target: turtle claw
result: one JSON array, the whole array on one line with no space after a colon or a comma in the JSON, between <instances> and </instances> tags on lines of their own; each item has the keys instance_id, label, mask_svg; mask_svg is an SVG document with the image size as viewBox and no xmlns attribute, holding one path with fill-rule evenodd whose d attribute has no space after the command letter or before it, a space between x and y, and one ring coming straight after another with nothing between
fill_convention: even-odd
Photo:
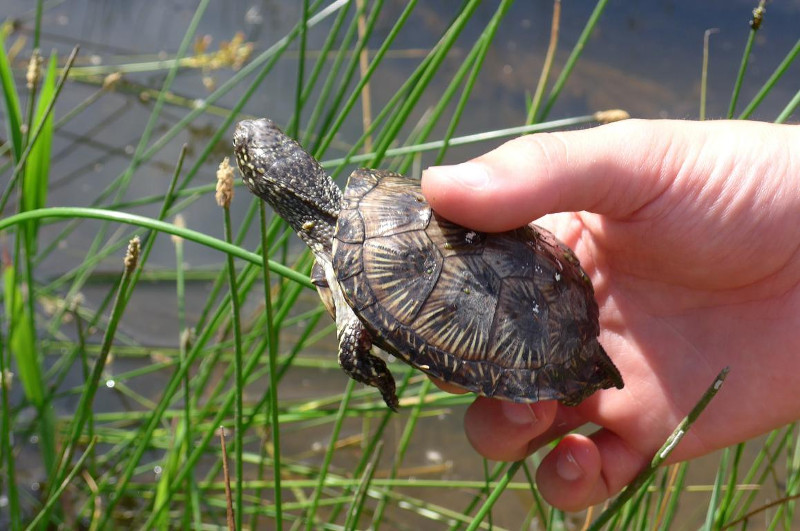
<instances>
[{"instance_id":1,"label":"turtle claw","mask_svg":"<svg viewBox=\"0 0 800 531\"><path fill-rule=\"evenodd\" d=\"M386 370L387 378L373 384L369 384L378 388L387 406L394 412L398 412L399 408L399 401L396 392L396 388L394 380L387 368ZM382 363L384 362L378 358L374 358Z\"/></svg>"},{"instance_id":2,"label":"turtle claw","mask_svg":"<svg viewBox=\"0 0 800 531\"><path fill-rule=\"evenodd\" d=\"M390 409L397 412L399 407L399 401L396 395L396 385L394 379L385 362L380 358L370 353L372 343L368 333L356 319L339 331L339 355L338 360L341 367L349 377L361 383L377 388L380 392L385 402Z\"/></svg>"}]
</instances>

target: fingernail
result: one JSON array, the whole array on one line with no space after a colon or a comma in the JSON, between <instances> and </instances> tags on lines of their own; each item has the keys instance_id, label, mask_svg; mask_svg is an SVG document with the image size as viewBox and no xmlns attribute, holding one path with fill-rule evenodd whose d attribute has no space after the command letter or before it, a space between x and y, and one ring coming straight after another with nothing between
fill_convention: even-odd
<instances>
[{"instance_id":1,"label":"fingernail","mask_svg":"<svg viewBox=\"0 0 800 531\"><path fill-rule=\"evenodd\" d=\"M530 404L523 404L503 401L500 404L502 414L509 422L516 424L529 424L536 423L538 420L531 408Z\"/></svg>"},{"instance_id":2,"label":"fingernail","mask_svg":"<svg viewBox=\"0 0 800 531\"><path fill-rule=\"evenodd\" d=\"M460 184L460 185L475 189L483 189L489 181L489 176L487 170L483 165L474 163L461 163L463 164L444 166L437 166L429 168L424 172L429 175L433 175L437 178L445 178Z\"/></svg>"},{"instance_id":3,"label":"fingernail","mask_svg":"<svg viewBox=\"0 0 800 531\"><path fill-rule=\"evenodd\" d=\"M582 477L583 471L577 462L577 461L571 451L567 450L562 450L557 458L556 469L558 475L563 479L567 481L574 481Z\"/></svg>"}]
</instances>

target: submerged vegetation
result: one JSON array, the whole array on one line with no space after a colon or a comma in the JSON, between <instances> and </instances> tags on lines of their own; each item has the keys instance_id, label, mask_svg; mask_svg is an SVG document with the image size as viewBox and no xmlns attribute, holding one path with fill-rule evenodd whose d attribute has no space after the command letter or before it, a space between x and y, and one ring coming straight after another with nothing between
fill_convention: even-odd
<instances>
[{"instance_id":1,"label":"submerged vegetation","mask_svg":"<svg viewBox=\"0 0 800 531\"><path fill-rule=\"evenodd\" d=\"M271 103L286 127L336 177L344 177L355 164L416 174L423 152L431 164L443 161L449 148L499 138L621 119L625 114L597 108L585 116L551 120L553 110L608 2L599 0L575 43L559 41L560 4L540 15L553 18L548 50L526 108L513 128L457 137L489 53L513 2L465 0L432 40L411 51L401 43L420 1L386 7L384 0L339 2L308 0L298 4L296 22L261 51L240 33L218 46L199 33L212 2L200 0L173 56L153 58L119 57L93 65L77 47L67 56L48 52L43 42L46 3L39 0L29 18L3 24L0 57L5 138L0 150L0 241L3 309L0 321L0 528L202 528L227 525L242 528L555 528L611 522L614 527L667 527L682 519L713 528L744 525L755 517L763 527L791 527L800 480L798 426L788 425L756 443L738 445L713 456L714 476L693 473L693 462L654 469L602 516L603 506L572 516L548 507L532 480L538 456L513 464L484 463L468 447L460 428L460 412L471 399L434 390L427 379L396 362L402 413L391 413L372 389L359 389L336 368L333 326L315 296L308 276L313 258L299 248L284 223L258 201L223 186L214 207L214 172L230 148L231 125L257 107L250 102L258 92L291 79L291 88ZM75 173L103 172L103 186L81 187L76 204L55 205L47 198L57 178L54 168L71 125L120 95L148 116L133 145L102 146L123 163L118 173L105 175L106 167L77 169ZM729 117L750 117L797 58L799 41L746 106L738 101L758 26L751 26L729 106ZM196 74L205 97L186 97L175 85L183 72ZM196 243L204 247L209 266L192 266L185 256ZM142 311L169 314L163 334ZM800 103L799 92L774 119L785 122ZM83 140L91 149L101 145L103 126ZM406 57L406 73L392 74L392 57ZM79 102L62 94L74 86L87 96ZM215 220L193 231L185 220ZM221 166L221 182L226 183L231 170ZM149 174L166 167L163 180Z\"/></svg>"}]
</instances>

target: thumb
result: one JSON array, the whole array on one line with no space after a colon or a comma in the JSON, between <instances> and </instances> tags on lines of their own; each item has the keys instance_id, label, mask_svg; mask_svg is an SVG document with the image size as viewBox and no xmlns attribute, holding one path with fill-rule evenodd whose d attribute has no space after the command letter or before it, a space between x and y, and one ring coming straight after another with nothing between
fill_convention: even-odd
<instances>
[{"instance_id":1,"label":"thumb","mask_svg":"<svg viewBox=\"0 0 800 531\"><path fill-rule=\"evenodd\" d=\"M480 157L459 165L427 168L422 177L423 193L436 211L447 219L477 230L495 232L517 228L549 213L584 210L616 218L626 217L654 198L669 185L661 176L668 175L665 166L673 161L680 162L683 146L699 145L706 134L702 128L693 125L699 122L628 120L586 130L532 135L517 138Z\"/></svg>"}]
</instances>

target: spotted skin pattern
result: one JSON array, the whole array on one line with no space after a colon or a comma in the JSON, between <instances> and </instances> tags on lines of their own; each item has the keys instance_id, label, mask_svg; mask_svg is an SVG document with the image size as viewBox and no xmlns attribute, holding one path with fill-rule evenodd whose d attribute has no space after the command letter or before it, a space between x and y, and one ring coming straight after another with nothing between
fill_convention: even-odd
<instances>
[{"instance_id":1,"label":"spotted skin pattern","mask_svg":"<svg viewBox=\"0 0 800 531\"><path fill-rule=\"evenodd\" d=\"M558 400L574 406L597 390L623 386L622 377L598 341L598 309L591 284L573 252L545 229L533 225L500 234L484 234L453 224L434 213L422 195L418 182L390 171L361 169L352 173L343 195L314 159L268 120L240 122L233 138L237 159L247 187L273 207L314 251L317 260L312 277L329 312L336 318L339 341L339 363L349 376L379 389L390 408L398 409L394 381L384 361L370 353L373 344L437 379L482 395L520 402Z\"/></svg>"}]
</instances>

